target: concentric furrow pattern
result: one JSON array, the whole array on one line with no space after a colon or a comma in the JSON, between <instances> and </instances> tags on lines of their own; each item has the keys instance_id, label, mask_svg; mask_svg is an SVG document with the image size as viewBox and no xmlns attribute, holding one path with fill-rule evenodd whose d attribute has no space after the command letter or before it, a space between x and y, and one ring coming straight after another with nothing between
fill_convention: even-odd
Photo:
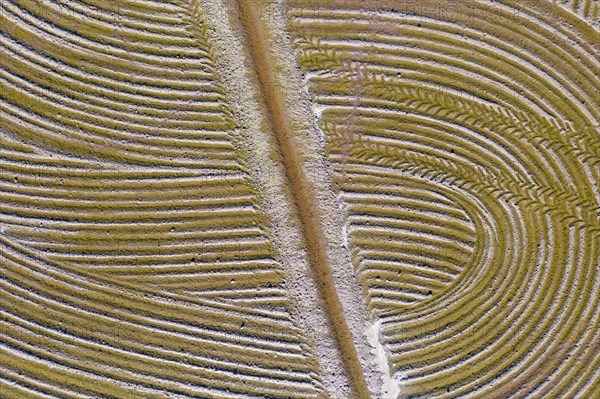
<instances>
[{"instance_id":1,"label":"concentric furrow pattern","mask_svg":"<svg viewBox=\"0 0 600 399\"><path fill-rule=\"evenodd\" d=\"M444 193L435 191L436 186L428 186L413 180L404 180L402 176L372 174L363 168L356 168L357 172L345 171L339 178L339 184L343 191L342 200L345 204L348 224L347 233L350 239L348 246L353 252L359 279L366 289L368 305L379 314L415 304L443 290L461 273L463 265L471 258L475 236L473 225L465 211L459 207Z\"/></svg>"},{"instance_id":2,"label":"concentric furrow pattern","mask_svg":"<svg viewBox=\"0 0 600 399\"><path fill-rule=\"evenodd\" d=\"M311 398L323 394L318 366L306 341L290 317L291 302L284 290L283 272L266 231L267 222L257 207L258 197L243 166L232 132L235 126L215 69L215 57L208 42L198 2L29 1L7 0L0 5L0 264L1 276L0 395L4 398L44 397L163 398Z\"/></svg>"},{"instance_id":3,"label":"concentric furrow pattern","mask_svg":"<svg viewBox=\"0 0 600 399\"><path fill-rule=\"evenodd\" d=\"M359 281L363 285L375 325L380 327L380 339L387 349L390 369L403 397L479 398L536 397L592 398L600 391L599 267L600 263L600 53L597 28L551 1L497 2L464 2L331 1L320 4L306 0L287 1L288 25L326 143L326 151L336 171L336 184L346 214L348 241Z\"/></svg>"}]
</instances>

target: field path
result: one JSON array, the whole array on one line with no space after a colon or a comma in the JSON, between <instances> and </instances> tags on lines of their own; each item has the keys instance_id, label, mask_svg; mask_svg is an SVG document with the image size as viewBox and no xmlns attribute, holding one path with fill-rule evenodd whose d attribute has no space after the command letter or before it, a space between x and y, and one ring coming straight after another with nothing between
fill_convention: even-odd
<instances>
[{"instance_id":1,"label":"field path","mask_svg":"<svg viewBox=\"0 0 600 399\"><path fill-rule=\"evenodd\" d=\"M327 243L319 223L320 217L313 190L302 172L301 163L282 94L279 90L272 90L277 78L270 61L270 53L260 23L260 19L255 2L248 0L238 0L243 14L242 22L253 63L258 77L263 97L266 103L268 113L265 117L270 122L285 169L286 176L293 196L306 246L312 273L316 282L337 343L340 349L346 371L349 375L355 398L369 398L369 393L358 356L354 346L352 334L346 324L343 309L336 290L330 263L326 254Z\"/></svg>"}]
</instances>

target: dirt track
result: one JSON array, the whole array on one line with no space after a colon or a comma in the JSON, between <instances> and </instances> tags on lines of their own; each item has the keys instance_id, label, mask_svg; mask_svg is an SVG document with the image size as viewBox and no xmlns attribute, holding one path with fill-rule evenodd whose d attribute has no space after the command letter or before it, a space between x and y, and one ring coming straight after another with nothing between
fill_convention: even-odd
<instances>
[{"instance_id":1,"label":"dirt track","mask_svg":"<svg viewBox=\"0 0 600 399\"><path fill-rule=\"evenodd\" d=\"M340 349L346 370L352 383L354 397L359 398L369 398L369 394L351 332L347 327L342 307L336 290L331 268L326 252L327 243L319 222L321 220L312 189L302 171L302 166L295 142L294 135L285 106L285 101L280 90L274 90L273 85L279 78L273 70L269 52L260 22L260 16L256 14L257 7L249 0L239 0L240 8L245 16L241 19L246 35L246 39L268 111L267 117L272 128L285 169L285 173L294 199L309 258L312 273L315 279L335 337Z\"/></svg>"}]
</instances>

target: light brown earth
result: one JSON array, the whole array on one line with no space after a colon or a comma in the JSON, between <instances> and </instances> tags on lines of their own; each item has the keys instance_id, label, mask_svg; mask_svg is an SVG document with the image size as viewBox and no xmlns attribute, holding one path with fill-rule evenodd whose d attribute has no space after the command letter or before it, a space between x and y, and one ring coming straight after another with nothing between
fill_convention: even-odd
<instances>
[{"instance_id":1,"label":"light brown earth","mask_svg":"<svg viewBox=\"0 0 600 399\"><path fill-rule=\"evenodd\" d=\"M600 386L600 23L598 1L502 1L206 0L136 1L5 0L0 5L0 398L465 398L599 398Z\"/></svg>"}]
</instances>

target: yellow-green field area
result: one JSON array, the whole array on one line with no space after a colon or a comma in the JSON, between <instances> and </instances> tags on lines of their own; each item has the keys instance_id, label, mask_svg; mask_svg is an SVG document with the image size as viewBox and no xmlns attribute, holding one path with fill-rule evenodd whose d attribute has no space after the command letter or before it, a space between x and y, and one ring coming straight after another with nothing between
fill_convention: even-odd
<instances>
[{"instance_id":1,"label":"yellow-green field area","mask_svg":"<svg viewBox=\"0 0 600 399\"><path fill-rule=\"evenodd\" d=\"M0 399L48 398L381 399L414 398L481 398L600 399L600 13L598 0L567 1L339 0L1 0L0 5Z\"/></svg>"}]
</instances>

